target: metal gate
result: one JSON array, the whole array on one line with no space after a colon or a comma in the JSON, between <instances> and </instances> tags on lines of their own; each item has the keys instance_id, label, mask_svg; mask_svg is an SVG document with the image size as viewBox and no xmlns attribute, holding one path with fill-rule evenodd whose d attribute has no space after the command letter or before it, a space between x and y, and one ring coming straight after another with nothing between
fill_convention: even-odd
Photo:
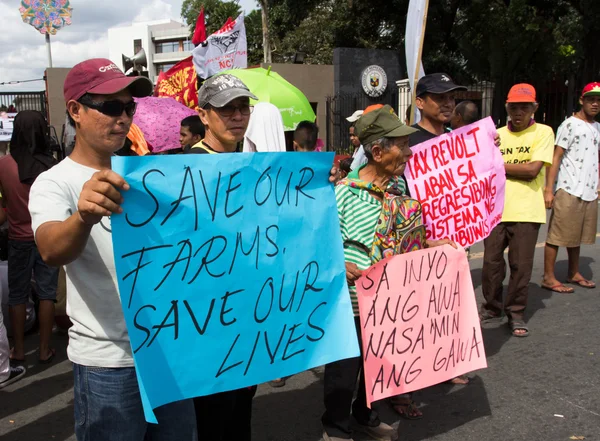
<instances>
[{"instance_id":1,"label":"metal gate","mask_svg":"<svg viewBox=\"0 0 600 441\"><path fill-rule=\"evenodd\" d=\"M351 154L352 150L350 146L349 135L349 129L351 125L346 119L357 110L361 110L375 103L388 104L395 108L398 106L398 91L395 90L383 99L375 102L364 93L346 94L341 94L327 97L326 108L326 145L328 150L337 152L339 154Z\"/></svg>"},{"instance_id":2,"label":"metal gate","mask_svg":"<svg viewBox=\"0 0 600 441\"><path fill-rule=\"evenodd\" d=\"M9 113L17 113L23 110L34 110L42 112L46 118L47 116L45 91L39 92L0 92L0 111L5 111Z\"/></svg>"}]
</instances>

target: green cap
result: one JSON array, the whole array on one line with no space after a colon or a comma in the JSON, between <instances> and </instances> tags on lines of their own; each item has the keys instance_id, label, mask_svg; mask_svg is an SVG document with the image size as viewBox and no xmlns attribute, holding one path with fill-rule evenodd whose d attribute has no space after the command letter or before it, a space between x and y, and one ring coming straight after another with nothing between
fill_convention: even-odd
<instances>
[{"instance_id":1,"label":"green cap","mask_svg":"<svg viewBox=\"0 0 600 441\"><path fill-rule=\"evenodd\" d=\"M418 131L418 130L402 123L390 105L386 105L378 109L371 111L362 115L355 124L355 132L360 140L361 144L365 145L384 137L391 138L407 136Z\"/></svg>"}]
</instances>

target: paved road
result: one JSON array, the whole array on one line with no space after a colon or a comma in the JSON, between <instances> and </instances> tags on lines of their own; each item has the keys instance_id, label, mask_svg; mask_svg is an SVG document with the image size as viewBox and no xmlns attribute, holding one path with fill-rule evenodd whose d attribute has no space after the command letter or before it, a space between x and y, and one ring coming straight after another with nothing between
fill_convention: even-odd
<instances>
[{"instance_id":1,"label":"paved road","mask_svg":"<svg viewBox=\"0 0 600 441\"><path fill-rule=\"evenodd\" d=\"M505 323L486 324L483 332L489 368L473 374L473 382L467 386L440 385L415 394L426 417L418 421L399 421L387 406L379 406L383 419L399 426L400 439L414 441L514 440L553 441L568 440L573 436L584 436L586 440L600 440L600 290L578 289L574 295L553 294L539 288L542 271L543 251L541 247L537 250L532 283L530 287L529 322L532 336L525 339L511 338ZM22 381L0 392L0 437L1 441L73 440L73 401L71 368L65 353L66 336L55 336L59 355L54 365L41 367L35 363L35 336L28 336L28 374ZM322 369L317 369L292 377L283 389L261 386L255 400L254 441L320 441L320 416L322 412ZM600 248L586 247L581 260L584 276L600 278ZM472 275L479 301L481 297L481 246L475 246L471 261ZM566 252L561 249L557 270L559 278L566 278ZM539 238L546 237L543 230Z\"/></svg>"}]
</instances>

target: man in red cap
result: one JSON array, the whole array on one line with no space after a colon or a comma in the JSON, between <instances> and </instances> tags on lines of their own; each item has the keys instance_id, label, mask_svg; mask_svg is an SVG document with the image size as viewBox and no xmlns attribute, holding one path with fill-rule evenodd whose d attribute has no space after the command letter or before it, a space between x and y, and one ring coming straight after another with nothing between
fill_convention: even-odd
<instances>
[{"instance_id":1,"label":"man in red cap","mask_svg":"<svg viewBox=\"0 0 600 441\"><path fill-rule=\"evenodd\" d=\"M554 145L554 134L551 128L535 122L534 115L538 107L535 88L528 84L516 84L509 91L506 108L510 120L507 125L498 130L502 142L501 151L505 164L505 170L507 179L503 215L501 223L493 229L489 237L484 242L485 247L482 280L482 288L485 301L481 309L480 317L482 321L500 317L503 309L507 316L512 335L516 337L526 337L529 333L524 318L536 244L540 225L546 222L546 215L543 192L545 184L545 166L551 165ZM504 250L508 247L508 262L511 270L506 301L502 303L503 283L506 273L506 263L504 259Z\"/></svg>"},{"instance_id":2,"label":"man in red cap","mask_svg":"<svg viewBox=\"0 0 600 441\"><path fill-rule=\"evenodd\" d=\"M74 388L75 433L78 440L128 441L159 440L197 440L193 401L187 400L162 406L155 410L159 425L146 424L129 340L118 292L109 215L121 212L122 192L130 188L122 177L111 171L111 156L124 145L136 108L133 98L152 94L153 84L145 77L126 77L110 59L91 59L78 64L71 69L65 81L64 94L69 119L76 131L76 144L70 156L38 177L31 189L29 206L32 218L32 227L40 254L49 265L66 267L68 300L67 312L73 324L69 331L68 357L73 362Z\"/></svg>"},{"instance_id":3,"label":"man in red cap","mask_svg":"<svg viewBox=\"0 0 600 441\"><path fill-rule=\"evenodd\" d=\"M595 119L600 112L600 83L589 83L583 90L580 100L581 109L562 123L557 132L553 163L548 172L545 193L546 208L552 209L545 249L543 288L560 293L572 293L575 289L566 286L557 280L554 271L559 246L567 247L568 255L568 268L567 283L590 289L597 287L595 283L584 278L579 271L580 244L595 244L597 229L598 203L598 151L600 147L600 125Z\"/></svg>"}]
</instances>

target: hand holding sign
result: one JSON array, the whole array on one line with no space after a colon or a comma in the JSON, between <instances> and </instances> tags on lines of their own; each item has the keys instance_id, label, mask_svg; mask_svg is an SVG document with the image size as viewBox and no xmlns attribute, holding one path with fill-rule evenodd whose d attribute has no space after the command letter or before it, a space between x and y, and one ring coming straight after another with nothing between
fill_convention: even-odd
<instances>
[{"instance_id":1,"label":"hand holding sign","mask_svg":"<svg viewBox=\"0 0 600 441\"><path fill-rule=\"evenodd\" d=\"M88 225L94 225L101 221L102 217L109 216L114 213L122 213L120 205L124 200L119 190L128 190L129 186L123 178L111 170L102 170L93 174L91 179L84 184L78 202L78 213L82 222Z\"/></svg>"},{"instance_id":2,"label":"hand holding sign","mask_svg":"<svg viewBox=\"0 0 600 441\"><path fill-rule=\"evenodd\" d=\"M357 287L361 321L363 354L368 402L424 388L447 380L471 371L487 367L474 293L466 255L463 249L455 249L448 245L412 252L381 261L366 271L364 276L357 281Z\"/></svg>"}]
</instances>

